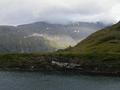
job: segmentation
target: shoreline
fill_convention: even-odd
[[[61,72],[75,74],[80,75],[78,74],[97,76],[120,76],[120,64],[119,60],[120,56],[116,54],[112,56],[111,54],[103,55],[99,54],[95,56],[91,54],[87,55],[77,55],[77,56],[73,54],[63,54],[65,55],[57,54],[55,55],[54,53],[53,55],[47,54],[42,55],[38,54],[4,54],[0,55],[0,71],[24,71],[41,72],[58,72],[63,73]],[[111,58],[114,56],[116,58]]]
[[[66,74],[73,75],[82,75],[95,76],[103,76],[112,77],[110,76],[115,77],[120,77],[120,72],[117,73],[113,72],[102,72],[98,71],[100,72],[96,71],[83,71],[71,69],[59,70],[44,70],[40,69],[42,70],[38,69],[33,70],[27,69],[7,69],[9,68],[5,69],[1,69],[0,67],[0,71],[4,71],[15,72],[35,72],[48,73],[61,74],[63,74],[68,75]]]

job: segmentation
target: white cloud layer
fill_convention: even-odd
[[[65,23],[69,21],[85,21],[94,22],[98,21],[109,22],[116,22],[120,20],[120,0],[0,0],[0,24],[10,24],[14,25],[18,24],[27,23],[38,21],[48,21],[54,23]]]

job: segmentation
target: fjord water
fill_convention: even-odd
[[[120,90],[120,78],[118,77],[109,77],[97,76],[93,76],[77,75],[62,74],[58,73],[56,74],[50,73],[33,72],[12,72],[4,71],[0,71],[0,90]]]

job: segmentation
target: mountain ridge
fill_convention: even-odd
[[[13,53],[20,52],[40,52],[47,52],[56,51],[58,49],[63,49],[68,47],[69,46],[73,46],[77,44],[80,40],[87,36],[91,33],[95,31],[104,27],[105,27],[103,23],[103,25],[95,23],[88,23],[80,22],[68,24],[52,24],[45,22],[37,22],[33,23],[27,24],[15,26],[4,26],[6,25],[0,26],[0,43],[1,49],[0,47],[0,52],[4,52],[2,51],[8,52],[8,51]],[[87,32],[83,31],[85,30],[89,32]],[[3,48],[4,46],[4,50]]]

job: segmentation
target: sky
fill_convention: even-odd
[[[0,25],[16,25],[28,23],[39,21],[44,21],[52,23],[61,23],[76,22],[80,21],[87,22],[96,22],[100,21],[106,23],[115,23],[119,21],[120,19],[120,0],[0,0]]]

